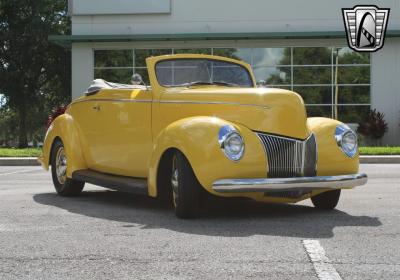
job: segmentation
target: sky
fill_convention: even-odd
[[[0,107],[1,107],[5,104],[5,100],[4,95],[0,94]]]

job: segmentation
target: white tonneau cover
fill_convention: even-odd
[[[147,86],[139,85],[122,84],[116,83],[108,82],[102,79],[95,79],[91,84],[85,93],[86,95],[90,95],[95,93],[102,89],[141,89],[145,90]]]

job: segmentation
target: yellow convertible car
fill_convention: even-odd
[[[348,126],[334,119],[322,118],[307,118],[305,106],[302,98],[294,92],[275,88],[257,88],[251,67],[244,62],[217,56],[184,54],[151,57],[146,60],[150,84],[145,84],[139,74],[132,75],[132,85],[111,83],[100,79],[94,81],[84,96],[75,100],[67,107],[66,112],[53,121],[47,132],[40,162],[47,171],[51,167],[53,181],[57,193],[64,196],[78,195],[83,189],[85,182],[117,190],[142,193],[163,199],[169,199],[174,206],[176,215],[181,218],[191,218],[197,216],[201,207],[200,197],[204,191],[216,196],[249,198],[259,201],[293,203],[310,198],[316,208],[331,209],[336,207],[342,189],[349,189],[366,183],[367,175],[358,173],[359,166],[357,136]]]

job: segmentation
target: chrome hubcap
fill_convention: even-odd
[[[178,192],[179,180],[178,182],[179,174],[178,169],[176,163],[176,157],[174,157],[173,160],[172,172],[171,177],[171,182],[173,193],[173,202],[175,207],[177,206],[178,202]]]
[[[67,159],[65,152],[63,147],[60,147],[57,152],[56,159],[56,164],[55,169],[56,167],[56,172],[57,178],[59,183],[63,185],[65,183],[66,179]]]

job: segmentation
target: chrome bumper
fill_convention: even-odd
[[[327,176],[305,177],[283,178],[272,178],[250,179],[226,179],[215,181],[212,187],[214,191],[221,193],[234,193],[257,192],[289,191],[294,190],[318,190],[327,189],[334,190],[332,189],[351,188],[366,184],[367,180],[367,174],[352,174],[350,175]]]

